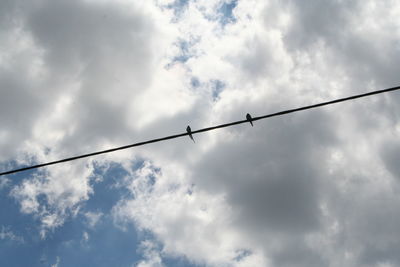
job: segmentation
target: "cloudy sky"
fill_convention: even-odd
[[[0,177],[0,266],[127,266],[151,267],[172,266],[288,266],[400,266],[400,93],[395,92],[318,109],[255,122],[253,127],[244,124],[194,136],[196,144],[186,137],[40,169]],[[254,116],[398,85],[400,69],[400,2],[395,0],[306,0],[109,0],[1,0],[0,6],[0,171],[31,165],[89,152],[184,132],[188,123],[194,129],[244,119],[247,111]]]

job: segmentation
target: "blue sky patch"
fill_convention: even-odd
[[[211,82],[212,86],[211,87],[212,93],[212,97],[214,101],[217,101],[219,98],[220,93],[223,91],[226,86],[225,83],[220,80],[212,80]]]
[[[175,0],[174,3],[167,5],[167,8],[173,9],[174,13],[175,19],[179,17],[187,6],[189,2],[189,0]]]
[[[238,3],[238,0],[233,0],[230,2],[224,2],[221,6],[218,11],[222,15],[220,19],[221,24],[225,25],[229,23],[233,23],[236,22],[236,18],[234,16],[233,11],[236,7]]]
[[[77,215],[68,217],[63,225],[49,232],[43,240],[40,235],[40,222],[34,215],[21,213],[19,203],[9,194],[13,187],[20,184],[26,179],[43,171],[37,170],[23,172],[7,177],[2,177],[2,185],[0,189],[0,266],[30,266],[35,267],[50,266],[58,263],[58,266],[131,266],[138,263],[144,259],[140,247],[141,240],[153,240],[152,234],[144,231],[138,231],[133,224],[124,225],[123,229],[115,225],[111,212],[112,208],[122,199],[132,197],[131,192],[123,186],[118,186],[129,173],[119,164],[112,163],[106,167],[95,164],[93,176],[101,177],[100,181],[92,178],[94,192],[87,201],[81,204],[81,209]],[[163,257],[163,263],[167,266],[195,266],[182,257],[173,258]],[[132,163],[132,170],[140,169],[144,164],[143,159]],[[45,195],[41,195],[37,197],[41,205],[48,207]],[[150,186],[156,182],[154,176],[148,180]],[[95,222],[90,220],[91,214],[96,218]],[[160,169],[155,168],[154,172],[160,172]],[[15,163],[11,166],[19,167]]]
[[[115,226],[111,212],[112,208],[120,200],[127,197],[132,197],[127,189],[122,186],[116,186],[128,173],[118,164],[112,164],[106,168],[95,166],[94,174],[103,178],[93,184],[94,192],[88,201],[82,203],[81,209],[77,215],[68,217],[63,225],[49,232],[43,240],[40,236],[40,221],[33,215],[20,213],[20,204],[9,194],[13,187],[32,175],[35,171],[22,172],[8,177],[6,182],[0,189],[0,266],[29,266],[36,267],[50,266],[58,262],[59,266],[130,266],[143,260],[140,249],[140,241],[152,239],[151,235],[137,230],[133,224],[126,225],[122,228]],[[166,266],[194,266],[182,258],[164,258]],[[99,217],[95,223],[91,224],[87,214],[98,215]],[[137,169],[143,167],[143,161],[138,161],[133,164],[132,168]],[[40,195],[39,200],[42,205],[46,205],[47,199]],[[149,177],[149,184],[155,184],[155,177]],[[161,170],[155,169],[156,173]]]
[[[196,41],[196,40],[189,41],[185,40],[178,40],[175,45],[179,48],[179,54],[174,57],[173,62],[178,62],[185,63],[189,58],[193,56],[193,54],[190,50],[191,46],[193,46]]]
[[[196,77],[192,77],[191,79],[191,83],[190,81],[192,87],[195,88],[199,87],[200,86],[200,82],[198,78]]]

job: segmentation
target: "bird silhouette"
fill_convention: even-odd
[[[250,114],[248,113],[247,112],[246,116],[247,122],[248,120],[253,128],[252,118]]]
[[[189,125],[188,125],[186,129],[187,132],[191,140],[195,143],[194,138],[193,138],[191,129]]]

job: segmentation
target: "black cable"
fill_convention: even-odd
[[[0,173],[0,176],[19,172],[29,170],[60,163],[79,159],[93,156],[101,154],[108,153],[129,148],[163,141],[177,138],[189,135],[189,132],[178,134],[146,141],[123,146],[90,153],[72,157],[50,162],[45,163],[22,168],[12,170]],[[320,107],[337,103],[356,99],[369,96],[393,91],[400,90],[400,86],[370,92],[366,93],[338,99],[293,109],[286,110],[278,112],[252,118],[252,121],[254,121],[287,114]],[[221,128],[229,127],[235,125],[250,122],[247,120],[240,120],[233,122],[219,125],[205,128],[193,131],[191,131],[191,134],[194,134],[213,130]]]

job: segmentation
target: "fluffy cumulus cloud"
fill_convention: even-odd
[[[317,102],[397,85],[400,59],[400,4],[396,1],[339,1],[311,0],[303,1],[215,0],[93,1],[89,0],[55,1],[40,0],[28,3],[24,1],[1,1],[0,6],[0,149],[1,171],[8,169],[182,132],[189,123],[193,129],[244,119],[247,112],[255,116]],[[133,226],[142,241],[136,241],[136,252],[143,258],[129,262],[135,266],[174,266],[179,263],[201,266],[400,266],[399,197],[400,126],[398,119],[400,97],[396,92],[328,107],[255,122],[254,127],[243,125],[195,135],[196,142],[182,138],[79,161],[52,166],[33,172],[0,178],[0,194],[18,203],[19,212],[35,220],[42,241],[55,234],[67,223],[82,219],[87,227],[79,232],[78,242],[96,240],[95,229],[111,220],[112,226],[125,232]],[[16,225],[4,224],[1,241],[28,240],[14,234]],[[107,209],[89,209],[91,201],[99,195],[114,200]],[[63,257],[56,255],[53,266],[63,266]],[[104,192],[96,188],[105,182],[108,187]],[[121,193],[111,198],[112,189]]]

